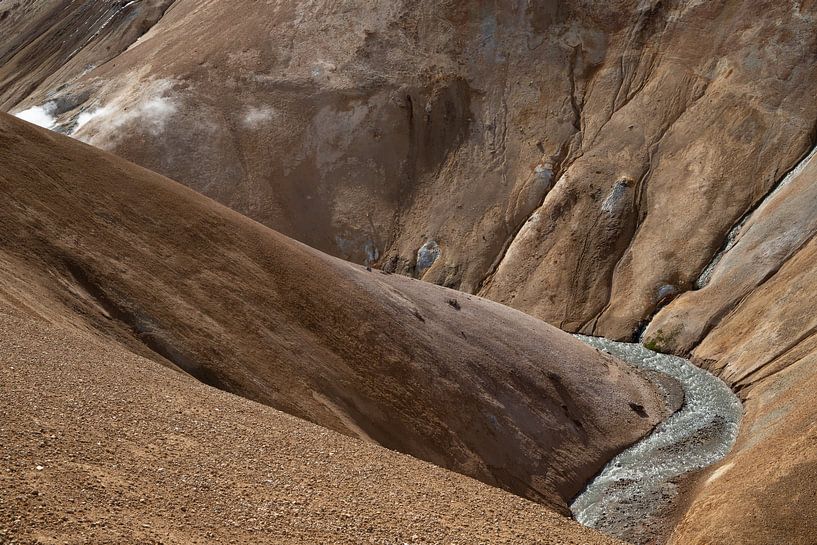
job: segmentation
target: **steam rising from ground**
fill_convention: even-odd
[[[57,107],[56,103],[52,101],[40,106],[35,106],[23,111],[13,114],[18,118],[33,124],[49,129],[53,128],[56,124],[56,119],[54,115],[56,111]]]
[[[73,131],[72,134],[78,131],[89,122],[99,117],[103,117],[113,113],[114,109],[110,107],[102,107],[100,108],[96,108],[92,110],[83,112],[78,117],[76,126]]]
[[[106,104],[81,113],[78,117],[71,135],[85,142],[106,147],[118,140],[124,127],[131,124],[138,123],[141,129],[155,136],[160,135],[165,129],[167,124],[178,111],[176,100],[170,95],[172,82],[168,80],[159,80],[148,84],[147,90],[140,90],[133,94],[123,93]]]
[[[157,136],[163,133],[168,123],[178,111],[177,98],[172,96],[173,80],[155,80],[147,82],[139,81],[136,85],[109,95],[113,97],[104,104],[99,104],[87,107],[77,114],[77,109],[86,99],[75,100],[76,95],[63,94],[41,105],[31,107],[14,115],[23,120],[51,130],[62,132],[84,142],[104,148],[108,148],[115,144],[127,131],[123,130],[128,125],[137,124],[141,131]],[[273,111],[269,109],[259,109],[247,113],[249,121],[256,123],[272,117]]]
[[[247,108],[242,119],[243,125],[249,128],[255,128],[274,119],[277,113],[273,108],[267,106],[261,107],[252,106]]]

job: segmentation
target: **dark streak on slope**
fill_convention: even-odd
[[[198,380],[210,386],[229,392],[233,391],[227,381],[223,380],[215,370],[204,367],[183,354],[169,342],[165,338],[160,329],[156,327],[152,320],[137,310],[128,308],[115,302],[114,298],[109,297],[93,273],[89,272],[88,268],[80,264],[71,257],[65,256],[62,261],[69,275],[110,315],[111,319],[118,321],[138,339],[149,350],[159,357],[154,357],[159,363],[166,364],[166,360]]]

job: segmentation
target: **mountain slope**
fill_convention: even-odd
[[[5,37],[0,46],[0,107],[8,109],[38,90],[53,89],[114,58],[133,43],[163,16],[174,0],[144,0],[132,1],[112,0],[79,1],[65,0],[18,0],[0,5],[0,34]],[[54,105],[54,113],[72,109],[88,97],[80,95],[65,98]]]
[[[813,99],[816,3],[810,0],[701,2],[696,0],[505,4],[432,0],[280,3],[182,1],[130,50],[64,86],[56,80],[15,103],[14,111],[80,96],[53,120],[59,129],[169,175],[269,225],[328,252],[491,297],[565,328],[630,340],[645,328],[645,342],[661,350],[687,355],[727,380],[746,401],[745,426],[734,454],[704,486],[676,534],[676,542],[781,542],[808,541],[813,533],[813,413],[809,396],[812,383],[814,258],[813,161],[817,105]]]
[[[812,146],[817,113],[811,94],[817,74],[812,58],[817,7],[813,2],[728,0],[714,3],[694,0],[508,4],[414,0],[280,3],[177,0],[153,28],[119,56],[74,80],[44,86],[13,107],[15,111],[79,97],[53,121],[66,132],[178,180],[312,247],[361,263],[366,261],[508,304],[568,330],[630,340],[670,298],[690,290],[734,225],[758,204]],[[702,43],[701,34],[718,38]]]
[[[6,204],[0,214],[0,265],[4,280],[0,293],[29,313],[111,338],[135,352],[183,370],[209,384],[345,433],[365,438],[564,510],[565,504],[612,454],[639,438],[667,414],[652,384],[621,362],[585,346],[549,325],[498,304],[400,276],[371,271],[331,258],[276,233],[162,177],[77,142],[3,115],[0,119],[0,192]]]
[[[0,434],[0,540],[4,543],[144,543],[190,544],[219,543],[383,543],[387,544],[472,542],[612,545],[615,541],[578,525],[538,505],[429,464],[330,431],[238,397],[209,388],[180,373],[169,370],[96,335],[81,334],[23,316],[3,303],[0,307],[0,409],[4,414]]]

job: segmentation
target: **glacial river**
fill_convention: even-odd
[[[614,342],[606,339],[576,335],[579,339],[594,347],[607,352],[642,369],[663,373],[676,379],[682,386],[685,398],[682,408],[656,427],[652,433],[611,460],[570,506],[575,518],[582,524],[635,543],[649,541],[648,535],[655,532],[649,526],[657,526],[678,494],[678,479],[684,474],[704,468],[720,460],[730,451],[737,437],[743,406],[727,385],[716,377],[685,359],[652,351],[639,344]]]

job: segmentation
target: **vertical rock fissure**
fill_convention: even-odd
[[[532,212],[525,217],[509,231],[506,239],[488,270],[477,284],[474,293],[482,293],[491,283],[495,274],[513,243],[524,226],[530,219],[544,204],[548,196],[554,188],[562,182],[564,173],[568,170],[573,162],[581,156],[581,151],[572,156],[574,147],[572,144],[578,134],[581,138],[583,127],[583,113],[584,99],[580,103],[576,98],[576,90],[577,90],[575,65],[578,61],[580,45],[571,48],[569,60],[569,77],[570,83],[569,98],[574,117],[572,126],[577,130],[562,142],[555,156],[551,156],[554,183],[550,190],[546,191],[536,206],[532,207]]]
[[[627,247],[618,258],[613,268],[608,282],[609,286],[607,302],[597,314],[586,321],[578,331],[583,331],[591,323],[590,335],[597,335],[597,324],[600,319],[610,308],[614,282],[622,261],[632,247],[644,222],[647,213],[644,204],[647,183],[652,175],[655,164],[655,158],[658,150],[664,139],[675,124],[685,113],[706,95],[710,81],[702,80],[703,84],[698,90],[694,90],[690,103],[662,128],[654,142],[649,147],[646,164],[644,169],[635,186],[633,201],[634,214],[636,219],[636,225]],[[651,320],[669,301],[665,300],[659,300],[646,316],[640,320],[638,326],[630,338],[637,341]]]
[[[474,293],[478,294],[483,292],[483,290],[489,287],[497,270],[503,261],[512,244],[519,234],[524,226],[536,212],[543,206],[548,195],[563,180],[563,175],[575,159],[568,161],[568,158],[571,139],[567,139],[561,145],[554,161],[555,163],[553,169],[556,181],[551,189],[545,193],[538,205],[533,208],[533,212],[529,215],[523,218],[513,229],[509,230],[509,234],[499,252],[492,262],[488,270],[476,287]]]

